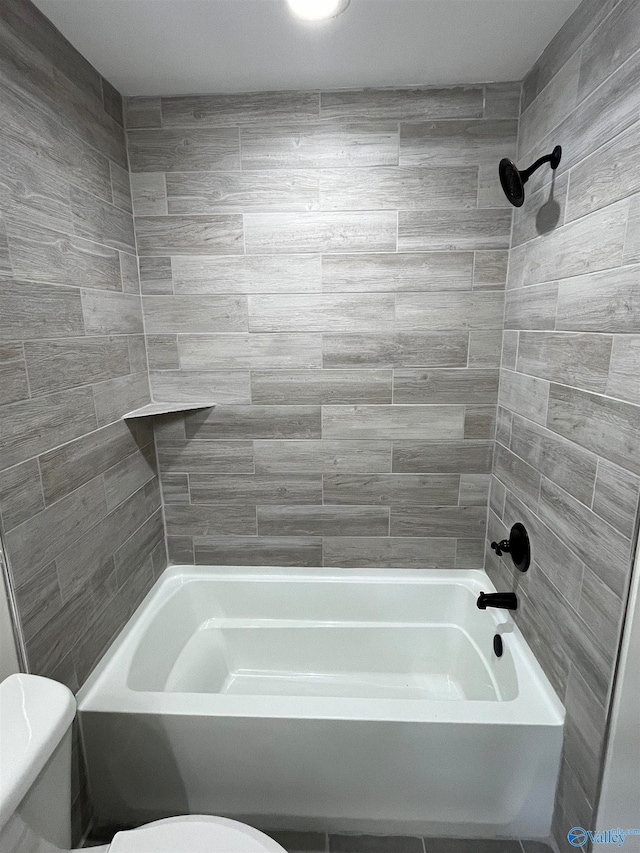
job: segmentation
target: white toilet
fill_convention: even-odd
[[[76,712],[76,702],[71,692],[61,684],[33,675],[18,674],[7,677],[0,685],[0,853],[71,853],[71,728]],[[286,853],[282,847],[263,833],[236,821],[210,816],[192,815],[155,821],[137,829],[117,833],[110,845],[91,848],[95,853]]]

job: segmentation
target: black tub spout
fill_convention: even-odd
[[[517,595],[512,592],[506,592],[489,594],[481,592],[477,600],[477,607],[482,610],[491,607],[510,610],[516,610],[518,606]]]

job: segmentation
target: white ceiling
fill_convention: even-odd
[[[520,80],[581,0],[353,0],[341,17],[319,24],[304,24],[290,17],[284,0],[35,0],[36,4],[98,70],[124,94],[171,94],[424,85]]]

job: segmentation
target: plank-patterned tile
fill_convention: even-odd
[[[640,410],[637,406],[584,391],[553,384],[549,388],[549,399],[547,423],[548,428],[629,471],[640,474],[640,458],[637,451],[640,422]]]
[[[275,253],[356,252],[386,251],[395,253],[397,246],[397,213],[392,211],[370,211],[340,212],[271,213],[248,213],[243,216],[246,253],[251,254]]]
[[[487,474],[462,474],[460,481],[459,506],[482,506],[486,508],[489,494],[491,475]]]
[[[128,214],[132,214],[132,201],[130,177],[128,170],[111,161],[109,162],[113,204]]]
[[[432,440],[462,438],[464,430],[464,407],[459,405],[440,406],[434,405],[406,405],[400,406],[378,405],[342,406],[324,405],[322,409],[322,438],[363,439],[416,439],[428,434]]]
[[[640,273],[640,264],[618,269],[614,269],[570,279],[564,279],[559,282],[556,324],[557,329],[573,331],[608,332],[620,332],[625,333],[640,332],[640,295],[638,284]]]
[[[232,565],[260,566],[269,565],[284,566],[317,567],[322,565],[322,541],[319,537],[297,536],[210,536],[193,538],[196,565]]]
[[[141,255],[160,256],[187,254],[236,254],[243,251],[243,231],[242,216],[234,214],[226,215],[193,216],[138,216],[135,220],[138,250]]]
[[[503,249],[508,248],[512,215],[510,210],[479,209],[467,210],[399,211],[398,216],[398,251],[417,251],[438,250],[454,251]]]
[[[327,169],[320,172],[320,197],[322,210],[425,209],[460,209],[476,207],[478,191],[478,167],[459,168],[452,172],[448,167],[386,167],[388,168]]]
[[[235,406],[221,405],[213,408],[191,414],[185,418],[186,438],[203,439],[263,439],[274,438],[309,439],[320,438],[320,406],[254,405]]]
[[[605,460],[599,458],[598,462],[592,508],[597,515],[620,532],[624,536],[630,539],[634,536],[634,529],[638,508],[638,498],[640,491],[640,478],[632,473]]]
[[[571,172],[571,179],[566,212],[566,222],[572,221],[615,202],[626,198],[633,193],[640,192],[640,181],[635,166],[637,162],[637,141],[640,131],[637,122],[605,146],[575,166]]]
[[[252,442],[235,440],[219,441],[199,441],[174,440],[158,442],[158,458],[160,470],[163,476],[167,473],[229,473],[252,474],[254,470],[254,458]]]
[[[97,427],[96,416],[91,388],[83,388],[49,394],[7,405],[3,409],[3,430],[0,439],[0,448],[1,468],[7,468],[13,466],[49,449],[93,430]]]
[[[135,239],[132,219],[116,207],[95,197],[92,194],[71,186],[70,193],[74,232],[79,237],[92,240],[109,247],[126,251],[134,251]]]
[[[544,380],[507,370],[502,370],[500,376],[499,405],[535,422],[545,425],[547,414],[547,403],[549,395],[549,382]]]
[[[165,172],[143,172],[137,173],[133,172],[130,174],[133,209],[135,216],[148,215],[164,215],[168,214],[167,201],[167,189]],[[199,212],[197,211],[185,211],[189,212]]]
[[[318,169],[344,167],[393,166],[398,164],[399,139],[397,122],[383,122],[364,119],[344,122],[323,120],[318,122],[309,122],[285,124],[266,124],[241,129],[241,156],[242,168],[247,170],[307,168]]]
[[[630,0],[621,0],[604,21],[585,42],[581,54],[579,89],[579,96],[581,100],[591,93],[637,51],[638,45],[636,37],[640,24],[640,14],[637,4]]]
[[[583,449],[573,442],[560,437],[546,428],[514,414],[510,434],[510,449],[520,458],[587,506],[591,505],[598,461],[595,455]]]
[[[50,392],[101,381],[130,373],[129,349],[127,339],[124,335],[110,337],[89,337],[26,342],[25,347],[25,355],[30,388],[33,395],[45,394]],[[0,348],[0,386],[2,378],[2,356],[4,348]]]
[[[364,536],[380,536],[385,537],[389,535],[389,509],[385,507],[351,506],[286,506],[257,506],[258,534],[262,536],[321,536],[325,535]]]
[[[159,97],[137,96],[124,98],[123,106],[125,122],[127,129],[136,128],[161,127],[161,106]]]
[[[245,405],[251,403],[250,379],[248,371],[230,371],[208,370],[186,372],[179,370],[153,370],[148,374],[153,399],[158,402],[174,402],[235,405]]]
[[[367,537],[328,536],[323,538],[323,566],[341,568],[404,568],[413,569],[436,568],[452,568],[454,564],[456,540],[451,538]]]
[[[152,129],[130,130],[127,135],[130,167],[132,172],[203,171],[221,169],[240,169],[240,154],[239,131],[235,127],[208,129],[197,128],[185,129],[164,128]]]
[[[505,301],[505,329],[555,329],[556,314],[558,299],[558,283],[551,283],[507,290]]]
[[[375,293],[364,300],[353,294],[296,295],[286,296],[274,295],[249,297],[249,331],[257,332],[383,332],[392,327],[395,307],[393,294]]]
[[[561,535],[564,541],[583,562],[587,563],[590,567],[611,590],[621,597],[624,593],[630,569],[630,541],[580,503],[571,497],[556,485],[543,478],[540,493],[539,514],[542,521]],[[615,649],[609,648],[612,655]]]
[[[640,263],[640,193],[632,198],[630,202],[629,213],[625,238],[623,260],[624,264]]]
[[[547,46],[538,60],[524,80],[522,110],[542,91],[564,64],[602,22],[619,0],[588,0],[580,5]]]
[[[262,440],[254,442],[256,472],[278,474],[289,472],[294,473],[371,473],[391,471],[391,442],[383,440],[335,440],[323,439],[319,440],[268,441]]]
[[[640,362],[640,335],[616,335],[613,339],[613,345],[609,373],[606,389],[608,395],[640,405],[640,372],[637,367]]]
[[[256,172],[171,172],[166,175],[168,214],[209,214],[221,212],[243,213],[250,211],[310,211],[319,209],[319,178],[314,172],[299,170],[263,170]]]
[[[486,251],[475,251],[474,256],[473,285],[474,290],[504,290],[506,285],[509,252],[505,250],[488,250]]]
[[[251,399],[254,404],[294,404],[305,405],[350,404],[366,403],[375,404],[387,404],[392,402],[392,372],[388,370],[343,370],[314,369],[310,370],[251,370]]]
[[[530,154],[532,160],[544,153],[548,153],[550,145],[566,143],[570,144],[571,158],[560,163],[559,172],[563,172],[572,164],[579,162],[625,130],[637,121],[637,101],[636,94],[640,79],[640,57],[637,52],[624,63],[590,95],[583,100],[552,132],[548,137],[540,138]]]
[[[53,284],[110,290],[121,290],[119,255],[117,250],[90,240],[48,229],[24,227],[7,222],[7,234],[14,276],[18,279]]]
[[[358,291],[366,292],[377,291],[431,291],[470,290],[473,282],[474,261],[473,252],[427,252],[423,253],[398,253],[323,255],[322,260],[322,290],[331,292]]]
[[[463,473],[486,474],[491,473],[493,453],[493,441],[445,441],[418,440],[414,441],[393,441],[393,473]]]
[[[263,92],[244,94],[226,94],[165,97],[161,99],[163,127],[202,127],[215,128],[229,126],[233,127],[272,122],[279,119],[285,121],[317,118],[319,114],[319,93],[309,92]]]
[[[282,475],[271,475],[257,474],[253,475],[191,474],[189,478],[191,501],[195,504],[226,504],[265,505],[269,504],[286,505],[322,504],[323,493],[322,476],[318,474],[301,474],[289,473]]]
[[[444,506],[434,507],[391,507],[391,536],[406,536],[483,538],[486,530],[486,507],[469,506],[451,507]]]
[[[201,536],[232,535],[247,536],[256,534],[256,512],[255,505],[234,505],[228,506],[216,505],[175,503],[165,506],[165,520],[168,536]]]
[[[247,330],[247,297],[216,295],[156,295],[143,297],[143,307],[147,334],[191,333],[234,332],[243,332]]]
[[[403,404],[491,404],[497,401],[499,371],[497,370],[395,369],[394,374],[394,403]]]
[[[103,479],[107,506],[110,511],[114,509],[121,503],[129,498],[142,487],[154,479],[157,475],[155,454],[155,450],[152,444],[134,454],[121,460],[115,465],[104,472]]]
[[[2,529],[6,532],[37,514],[44,508],[44,501],[42,485],[37,461],[32,459],[24,463],[0,472],[0,517],[2,524]]]
[[[417,366],[426,367],[466,367],[469,348],[469,335],[463,332],[418,332],[414,333],[382,334],[322,334],[322,359],[324,368],[347,368],[356,367],[379,368],[396,368]]]
[[[87,289],[81,292],[82,308],[86,334],[103,335],[144,334],[144,329],[139,296]]]
[[[573,110],[578,100],[578,81],[581,70],[581,54],[577,51],[563,66],[549,84],[523,112],[520,118],[518,141],[519,158],[526,155],[536,144],[539,139],[545,137]]]
[[[483,114],[483,88],[479,86],[463,86],[447,88],[419,88],[394,90],[386,89],[372,89],[349,91],[322,92],[320,98],[321,116],[328,118],[365,118],[407,120],[411,119],[472,118],[481,118]]]
[[[518,82],[495,83],[485,85],[484,112],[484,118],[511,118],[515,119],[519,118],[522,84],[519,80]]]
[[[421,506],[458,505],[460,476],[452,474],[324,474],[323,479],[324,504],[355,505],[406,505]]]
[[[210,335],[198,334],[180,334],[177,340],[176,357],[179,363],[168,365],[172,367],[179,367],[182,371],[205,370],[212,365],[221,370],[264,369],[275,371],[306,368],[321,368],[323,360],[322,335],[313,335],[265,333],[259,335],[235,333]]]
[[[398,293],[395,300],[396,312],[396,327],[397,331],[456,330],[475,330],[502,329],[502,320],[504,308],[504,298],[502,293],[488,292],[472,292],[451,294],[435,293]]]
[[[468,367],[480,369],[499,368],[501,361],[502,332],[498,330],[492,330],[486,331],[478,330],[474,330],[469,333]]]
[[[139,547],[120,591],[114,567],[114,551],[120,543],[117,537],[134,533],[158,507],[155,474],[138,449],[143,445],[152,460],[153,433],[141,426],[129,428],[118,420],[123,412],[150,399],[139,292],[139,282],[120,95],[32,4],[9,0],[3,5],[0,32],[4,166],[0,183],[0,273],[11,278],[0,285],[0,378],[3,426],[0,441],[0,467],[9,466],[0,477],[0,516],[8,558],[17,584],[19,616],[26,639],[30,671],[62,681],[76,692],[109,639],[120,629],[165,563],[156,542]],[[124,509],[106,524],[108,509],[125,500]],[[136,504],[129,504],[128,496],[143,483]],[[113,422],[105,431],[98,425]]]
[[[177,335],[148,335],[145,340],[148,362],[149,371],[156,370],[165,370],[178,369],[180,366],[178,350],[178,339]]]
[[[163,295],[172,294],[174,290],[172,278],[172,259],[168,257],[139,257],[140,283],[141,293],[149,295]]]
[[[613,337],[606,335],[596,335],[581,333],[528,332],[522,331],[519,336],[517,363],[517,371],[554,382],[600,393],[604,392],[608,379]]]
[[[241,256],[177,256],[172,258],[173,278],[176,293],[210,294],[235,293],[292,293],[319,292],[321,288],[321,267],[319,255],[279,255]]]
[[[626,222],[629,204],[623,201],[556,229],[543,240],[535,240],[527,245],[524,269],[524,284],[534,284],[612,268],[620,265],[622,260]]]
[[[4,345],[0,344],[0,394],[3,402],[10,403],[30,397],[25,357],[22,345],[18,344],[10,344]]]
[[[139,447],[135,437],[124,422],[118,421],[101,429],[87,434],[44,453],[38,458],[42,479],[42,487],[47,504],[54,502],[103,473],[123,459],[137,452]]]
[[[400,166],[464,166],[495,163],[502,157],[514,156],[518,124],[517,120],[458,120],[415,122],[400,122]]]
[[[136,373],[114,378],[97,383],[93,386],[95,411],[99,426],[103,426],[120,418],[125,414],[150,402],[149,383],[148,372]]]
[[[500,444],[496,444],[493,473],[511,493],[535,510],[537,508],[541,482],[541,475],[537,470]]]
[[[19,583],[24,583],[36,571],[50,562],[70,543],[77,539],[88,530],[107,513],[104,489],[101,478],[96,478],[53,505],[47,508],[7,533],[6,540],[8,552],[11,556],[11,567],[17,578]]]

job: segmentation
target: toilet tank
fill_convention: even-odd
[[[56,850],[69,850],[71,845],[71,728],[76,712],[75,698],[67,688],[56,682],[33,675],[18,674],[7,677],[0,685],[0,850],[4,853],[21,853],[25,851],[40,853]]]

